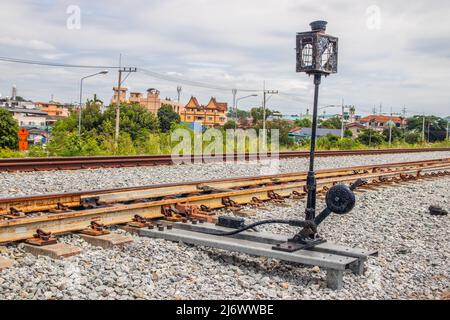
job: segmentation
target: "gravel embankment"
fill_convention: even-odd
[[[118,168],[114,169],[94,169],[33,172],[0,173],[0,198],[26,195],[56,193],[75,191],[82,191],[146,185],[153,184],[216,179],[243,176],[252,176],[264,174],[272,174],[289,172],[304,171],[308,169],[309,159],[305,158],[298,158],[294,159],[281,159],[278,166],[276,162],[270,163],[245,162],[235,163],[219,163],[167,166]],[[425,153],[397,154],[381,155],[329,157],[316,159],[316,168],[321,169],[385,163],[423,160],[439,158],[450,157],[450,152],[429,152]]]
[[[19,245],[8,246],[8,252],[1,255],[16,259],[16,266],[0,271],[0,299],[295,299],[439,299],[450,294],[450,216],[430,216],[427,209],[430,204],[438,204],[450,211],[450,177],[432,180],[358,194],[356,208],[348,215],[331,215],[318,230],[329,241],[352,246],[379,250],[379,257],[369,258],[367,273],[362,276],[344,274],[344,290],[334,291],[325,288],[325,271],[258,257],[152,239],[134,237],[135,241],[126,247],[106,250],[90,246],[76,235],[61,237],[62,241],[83,247],[82,254],[63,261],[57,261],[24,253]],[[230,176],[259,174],[257,165],[242,165],[224,168],[213,164],[209,168],[213,173],[206,175],[208,170],[200,166],[88,170],[78,171],[2,174],[2,195],[13,196],[15,187],[23,193],[38,193],[40,178],[46,187],[41,193],[153,183],[159,181],[167,174],[163,182]],[[410,154],[397,156],[320,158],[318,162],[321,168],[394,161],[410,161],[433,157],[431,154]],[[304,201],[288,200],[292,207],[284,207],[268,204],[268,210],[258,210],[253,220],[268,218],[291,218],[303,216]],[[282,172],[304,170],[307,159],[281,161]],[[293,228],[272,224],[263,229],[277,233],[292,234]],[[94,176],[92,181],[84,181],[90,176]],[[439,153],[435,157],[450,156]],[[59,181],[59,185],[51,186],[55,181]],[[121,176],[123,181],[114,181]]]

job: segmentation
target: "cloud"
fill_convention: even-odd
[[[448,106],[450,95],[447,85],[450,81],[450,42],[448,38],[450,26],[446,21],[450,15],[450,4],[443,0],[435,0],[432,6],[425,0],[411,2],[406,0],[391,1],[309,0],[251,0],[241,1],[197,0],[105,1],[78,0],[81,14],[81,30],[69,30],[66,26],[66,9],[73,1],[49,1],[26,0],[18,2],[1,2],[0,9],[2,55],[19,58],[52,60],[59,62],[102,65],[118,65],[118,57],[121,52],[123,65],[141,67],[161,73],[207,83],[221,87],[262,89],[263,79],[267,87],[288,94],[271,97],[269,106],[287,113],[304,112],[312,103],[312,80],[305,75],[295,73],[295,32],[309,30],[309,22],[316,19],[328,20],[328,31],[340,38],[339,73],[322,80],[320,105],[339,104],[342,98],[349,104],[354,104],[359,112],[367,112],[380,104],[398,111],[405,105],[411,113],[420,113],[424,110],[443,115],[450,113]],[[90,71],[81,69],[58,70],[44,67],[0,64],[0,72],[7,77],[0,78],[0,91],[9,91],[12,83],[16,83],[22,95],[37,100],[45,100],[53,93],[62,100],[72,101],[77,99],[79,79]],[[127,85],[135,90],[142,91],[149,87],[157,87],[164,96],[175,97],[178,83],[159,80],[137,72],[127,79]],[[86,96],[96,92],[102,100],[109,101],[117,75],[112,69],[109,75],[90,79],[85,88]],[[186,99],[192,94],[205,101],[212,95],[231,103],[231,91],[210,90],[183,84],[182,96]],[[367,7],[378,4],[381,19],[379,29],[370,29],[367,25]],[[247,107],[260,102],[260,98],[242,100],[242,107]]]
[[[20,39],[18,38],[0,37],[0,45],[5,46],[10,46],[20,48],[32,49],[37,50],[54,50],[55,48],[54,46],[46,42],[34,39],[28,40]]]

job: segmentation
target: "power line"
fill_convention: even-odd
[[[6,57],[0,57],[0,61],[15,63],[26,64],[36,65],[49,66],[59,67],[76,68],[94,68],[107,69],[105,68],[112,69],[117,69],[120,67],[116,66],[105,66],[85,65],[81,65],[69,64],[59,63],[40,61],[33,60],[19,59],[12,58]]]
[[[145,69],[143,68],[139,68],[139,72],[154,78],[171,82],[175,82],[184,84],[189,86],[200,87],[207,89],[222,91],[230,91],[230,92],[234,89],[241,92],[256,92],[261,90],[255,89],[233,88],[214,85],[194,80],[184,79],[184,78],[168,75],[163,74]]]
[[[235,89],[240,92],[258,92],[262,90],[258,89],[227,87],[199,81],[182,78],[153,71],[143,68],[138,68],[137,71],[145,75],[158,79],[194,87],[198,87],[206,89],[231,92]],[[14,63],[33,65],[48,66],[52,67],[75,68],[107,69],[120,69],[120,66],[91,65],[72,64],[51,62],[5,57],[0,56],[0,61]],[[288,100],[305,103],[306,99],[298,95],[287,93],[279,92],[279,95]]]

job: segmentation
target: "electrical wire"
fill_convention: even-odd
[[[240,88],[234,88],[221,86],[199,81],[168,75],[142,68],[138,68],[138,72],[151,77],[169,82],[173,82],[190,86],[213,90],[224,91],[230,92],[235,89],[240,92],[257,92],[261,91],[260,89]],[[0,56],[0,61],[12,63],[46,66],[54,67],[75,68],[104,69],[119,69],[122,67],[116,66],[94,65],[89,65],[73,64],[50,62],[34,60],[12,58]],[[305,102],[305,100],[300,96],[288,93],[278,92],[281,98],[297,102]]]
[[[121,67],[115,66],[109,66],[81,65],[69,64],[59,63],[49,62],[32,60],[20,59],[11,58],[7,57],[0,57],[0,61],[15,63],[26,64],[36,65],[49,66],[59,67],[76,68],[85,68],[106,69],[118,69]]]
[[[209,230],[207,231],[203,230],[198,232],[204,233],[221,236],[230,236],[235,234],[240,233],[246,230],[255,228],[257,226],[265,224],[287,224],[291,226],[302,227],[311,227],[315,231],[315,225],[313,221],[305,220],[296,220],[276,219],[269,219],[250,224],[239,229],[228,232],[223,232],[215,230]]]

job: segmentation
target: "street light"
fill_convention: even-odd
[[[316,142],[318,103],[319,86],[321,82],[321,77],[330,75],[337,72],[338,50],[338,38],[325,34],[327,21],[315,21],[310,24],[312,31],[307,32],[297,33],[296,42],[296,71],[305,73],[314,76],[314,86],[315,86],[311,137],[309,170],[307,177],[307,197],[306,220],[311,220],[315,218],[316,208],[316,190],[317,186],[314,169],[314,161]]]
[[[237,122],[237,115],[238,103],[239,101],[250,97],[255,97],[259,95],[256,94],[253,94],[249,95],[237,98],[235,104],[235,128],[236,130]]]
[[[79,106],[79,110],[78,129],[78,135],[81,135],[81,120],[82,102],[82,92],[83,80],[97,75],[103,74],[107,74],[108,72],[108,70],[104,70],[81,78],[80,85],[80,95]]]

